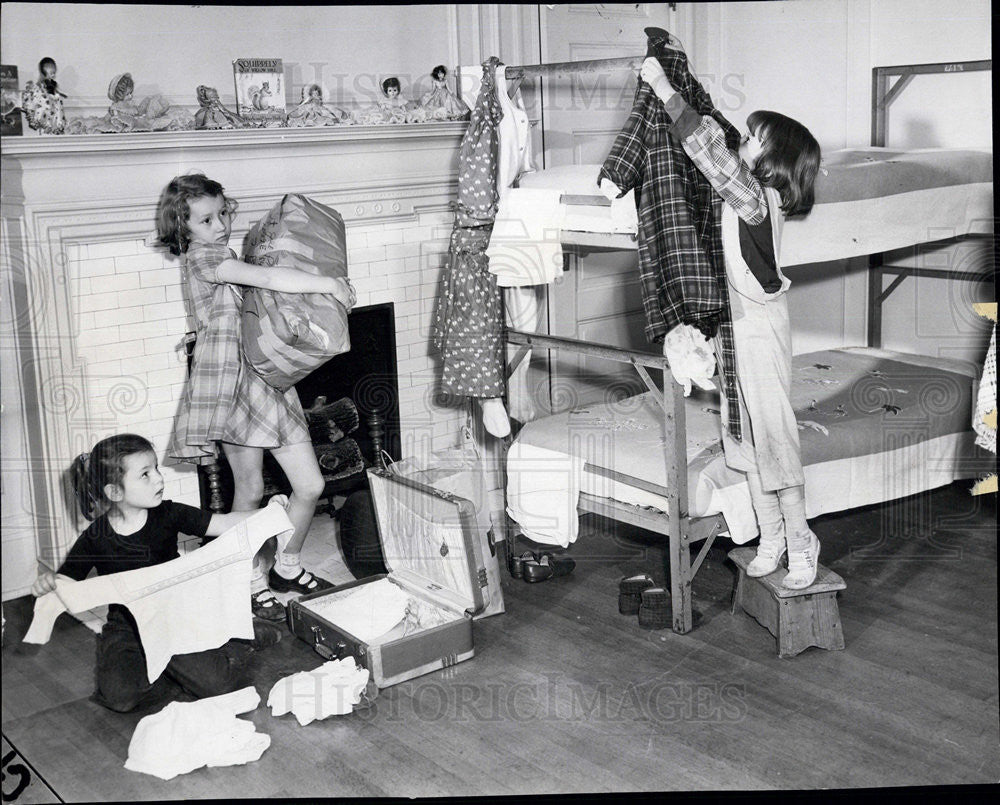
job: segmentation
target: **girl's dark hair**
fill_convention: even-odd
[[[127,456],[139,453],[155,452],[153,445],[144,437],[133,434],[119,434],[98,442],[90,453],[77,456],[72,465],[72,480],[74,489],[82,514],[89,520],[93,520],[102,513],[110,504],[105,495],[104,489],[107,484],[120,485],[125,470],[124,463]]]
[[[401,90],[401,85],[399,79],[395,77],[389,77],[382,82],[382,87],[383,93],[387,95],[389,87],[394,87],[398,90]]]
[[[748,128],[761,140],[762,150],[752,171],[762,184],[775,188],[779,193],[782,201],[781,208],[786,216],[803,215],[810,211],[814,203],[814,186],[820,163],[821,153],[820,146],[806,127],[793,119],[772,111],[754,111],[747,119]]]
[[[156,216],[158,238],[161,245],[166,246],[173,255],[186,253],[190,240],[187,223],[190,213],[189,201],[202,197],[222,197],[230,214],[236,213],[237,203],[225,195],[222,185],[200,173],[193,173],[175,177],[162,192],[158,204]]]
[[[446,76],[448,71],[446,65],[437,65],[431,72],[431,77],[436,80],[438,79],[438,74],[440,73],[442,78]]]

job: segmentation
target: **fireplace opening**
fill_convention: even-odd
[[[399,459],[401,451],[394,304],[390,302],[356,308],[348,316],[351,351],[334,357],[295,385],[308,420],[312,440],[326,484],[317,512],[334,514],[333,497],[368,487],[364,468],[381,465],[381,450],[393,460]],[[198,466],[201,507],[221,512],[230,510],[234,493],[232,475],[223,454],[216,464]],[[274,494],[290,492],[290,487],[280,467],[270,454],[264,451],[264,500]]]

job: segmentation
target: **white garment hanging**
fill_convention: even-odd
[[[548,284],[563,275],[563,253],[560,236],[563,207],[560,201],[561,194],[558,190],[511,188],[501,195],[492,232],[486,252],[489,259],[488,271],[496,276],[498,285],[502,287],[515,287]]]
[[[127,606],[136,622],[146,658],[148,679],[151,683],[161,675],[173,655],[197,652],[217,648],[233,638],[253,639],[254,633],[249,592],[252,560],[263,543],[271,537],[278,536],[279,550],[283,550],[294,529],[284,509],[278,502],[273,502],[203,547],[176,559],[155,566],[76,581],[60,576],[56,580],[56,590],[37,599],[31,625],[23,641],[27,643],[47,643],[55,621],[62,612],[78,613],[104,604],[115,603]]]
[[[253,686],[238,691],[193,702],[172,702],[159,712],[141,719],[131,739],[124,767],[128,770],[152,775],[167,780],[203,767],[241,765],[258,760],[270,744],[270,735],[256,732],[253,722],[238,719],[235,715],[255,710],[261,699]]]
[[[585,462],[579,457],[515,441],[508,452],[507,468],[508,513],[527,537],[539,543],[558,545],[564,548],[577,539],[579,526],[578,505],[582,472]]]
[[[360,701],[369,679],[368,669],[358,667],[352,656],[343,659],[330,661],[309,672],[301,672],[279,679],[269,693],[267,704],[271,709],[271,715],[277,717],[289,713],[293,714],[301,726],[305,726],[315,720],[321,720],[333,715],[344,715],[352,712],[353,706]]]
[[[511,186],[522,173],[534,172],[530,135],[530,125],[520,89],[516,89],[512,98],[507,92],[506,65],[498,65],[495,74],[495,91],[503,116],[498,126],[499,144],[497,178],[497,187],[502,197],[505,189]]]
[[[996,417],[997,401],[996,364],[996,324],[994,323],[977,396],[973,427],[977,435],[976,440],[977,445],[996,454],[996,435],[995,418],[993,428],[986,423],[986,418],[991,413]]]

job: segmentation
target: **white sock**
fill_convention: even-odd
[[[799,485],[778,490],[781,512],[785,523],[786,535],[790,537],[807,532],[808,526],[805,511],[804,486]]]
[[[299,575],[302,570],[300,561],[301,555],[299,552],[293,553],[279,551],[276,555],[276,561],[274,567],[276,573],[286,579],[293,579]]]
[[[510,434],[510,423],[502,398],[495,397],[493,398],[481,398],[480,403],[482,411],[484,426],[489,433],[499,438],[503,438]]]
[[[747,475],[752,504],[756,515],[762,541],[772,541],[784,536],[784,524],[779,496],[776,492],[763,490],[759,474],[755,472],[748,472]]]
[[[255,557],[252,564],[251,583],[250,591],[252,596],[268,588],[264,573],[264,569],[262,561],[259,557]]]

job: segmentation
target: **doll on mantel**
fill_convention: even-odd
[[[196,91],[200,108],[195,115],[195,129],[214,129],[245,128],[246,124],[239,116],[224,107],[221,102],[218,91],[214,88],[199,84]]]
[[[59,91],[56,79],[57,67],[56,63],[51,57],[45,57],[39,63],[39,77],[37,82],[28,81],[22,94],[21,106],[30,128],[45,134],[62,134],[67,126],[62,100],[68,96]]]
[[[427,110],[431,119],[446,120],[458,120],[467,118],[470,113],[469,107],[459,98],[450,91],[447,84],[448,69],[443,65],[438,65],[432,70],[433,88],[421,97],[420,106]]]
[[[350,122],[350,117],[345,111],[338,108],[325,106],[323,102],[323,90],[318,84],[313,83],[303,87],[301,103],[288,113],[287,122],[288,127],[307,127],[337,125],[342,122]]]

